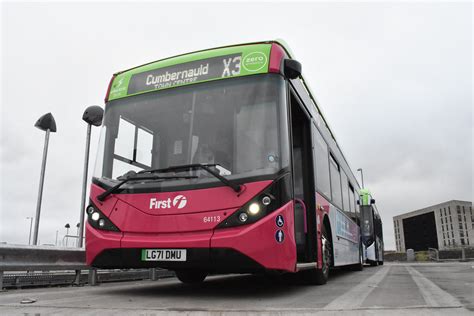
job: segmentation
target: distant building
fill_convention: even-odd
[[[414,249],[415,251],[426,250],[429,248],[436,248],[440,250],[467,246],[474,247],[474,214],[472,208],[472,202],[455,200],[451,200],[446,202],[410,212],[393,217],[396,246],[397,251],[404,252],[408,249]]]

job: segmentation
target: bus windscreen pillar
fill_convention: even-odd
[[[40,217],[43,190],[45,171],[50,132],[56,132],[56,124],[53,116],[51,113],[47,113],[38,119],[38,120],[34,126],[44,131],[45,131],[45,138],[40,178],[38,195],[36,211],[34,231],[33,238],[33,245],[38,245],[38,237]]]

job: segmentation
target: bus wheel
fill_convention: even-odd
[[[379,266],[380,265],[383,265],[384,263],[384,261],[378,261]]]
[[[321,241],[322,241],[322,269],[313,269],[304,271],[303,277],[311,284],[316,285],[321,285],[326,284],[329,276],[329,270],[331,266],[332,260],[332,247],[331,242],[326,231],[326,228],[323,226]]]
[[[376,261],[370,261],[370,266],[377,266],[378,265],[378,261],[374,260]]]
[[[202,271],[190,270],[178,270],[180,271],[175,271],[177,278],[183,283],[189,284],[193,284],[202,283],[207,276],[207,272]]]

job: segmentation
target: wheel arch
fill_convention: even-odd
[[[329,240],[331,243],[331,250],[332,254],[331,266],[334,266],[335,257],[334,256],[334,249],[333,236],[330,221],[328,214],[324,214],[322,224],[326,230],[327,234],[328,234]]]

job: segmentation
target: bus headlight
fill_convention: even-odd
[[[97,212],[93,212],[91,215],[91,219],[94,221],[95,221],[99,220],[100,216],[101,215]]]
[[[288,203],[292,199],[291,182],[291,177],[289,172],[282,175],[272,183],[239,208],[232,214],[216,226],[216,228],[223,228],[240,226],[253,224]]]
[[[120,231],[116,225],[112,223],[112,221],[103,214],[96,206],[91,203],[92,204],[87,207],[88,222],[93,228],[103,230],[111,231],[115,231],[119,232]]]
[[[258,203],[255,202],[250,204],[248,210],[251,215],[257,215],[260,211],[260,207]]]

